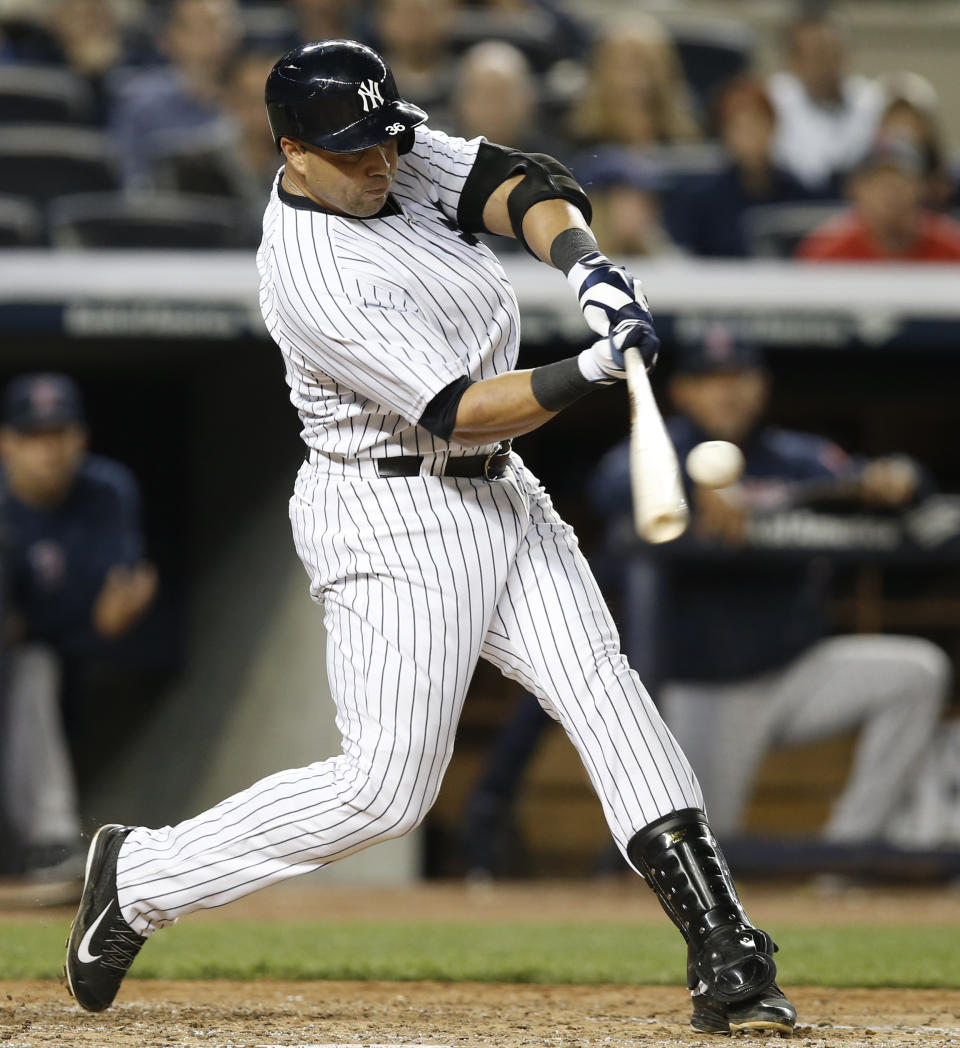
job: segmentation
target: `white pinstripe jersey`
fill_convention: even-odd
[[[624,853],[638,830],[670,812],[704,806],[694,775],[619,647],[616,628],[573,532],[517,455],[499,480],[437,477],[449,445],[416,424],[430,398],[460,376],[484,378],[513,367],[519,334],[516,300],[494,255],[455,228],[456,203],[479,146],[418,128],[414,151],[401,158],[394,196],[400,208],[366,221],[334,215],[273,194],[267,210],[260,263],[264,316],[284,355],[292,400],[300,411],[311,460],[301,466],[289,507],[294,539],[315,599],[324,605],[328,678],[344,743],[340,755],[269,775],[205,812],[171,827],[132,830],[117,859],[117,896],[124,920],[144,936],[196,909],[214,907],[412,830],[433,804],[452,753],[458,720],[479,657],[533,692],[569,734],[600,797],[611,833]],[[380,477],[373,457],[405,453],[424,455],[420,476]]]
[[[301,416],[303,440],[333,472],[348,469],[352,460],[400,454],[474,454],[489,447],[455,448],[417,424],[428,402],[452,381],[465,375],[477,381],[514,368],[519,340],[519,313],[515,295],[495,254],[456,226],[457,205],[482,139],[467,141],[419,126],[412,151],[401,156],[391,194],[393,205],[371,219],[351,218],[280,200],[276,179],[264,217],[264,234],[257,258],[260,275],[260,304],[267,327],[283,353],[291,400]]]

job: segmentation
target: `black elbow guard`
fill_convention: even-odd
[[[567,200],[581,211],[589,225],[592,218],[592,206],[586,194],[568,169],[558,161],[547,155],[538,153],[525,155],[513,154],[521,160],[515,165],[514,174],[523,172],[524,177],[511,192],[507,200],[508,212],[512,228],[517,239],[529,253],[534,254],[523,236],[522,225],[524,217],[528,210],[539,202],[552,199]]]
[[[508,179],[519,174],[524,176],[508,196],[507,207],[511,226],[518,241],[533,255],[522,233],[523,218],[528,210],[540,201],[563,198],[579,209],[589,224],[592,217],[592,207],[588,197],[569,170],[557,160],[545,154],[527,154],[490,143],[481,143],[473,169],[464,186],[458,208],[458,226],[468,232],[486,232],[482,219],[483,208],[493,191]]]

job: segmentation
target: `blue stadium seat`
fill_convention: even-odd
[[[0,124],[56,123],[67,124],[85,121],[89,118],[92,106],[92,93],[88,84],[69,71],[48,66],[0,65]]]
[[[0,136],[0,193],[27,197],[42,203],[67,193],[103,191],[118,188],[119,183],[113,149],[107,137],[99,132],[78,127],[55,124],[30,124],[4,127]]]

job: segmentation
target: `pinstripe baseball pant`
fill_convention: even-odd
[[[460,711],[478,658],[483,656],[534,693],[570,736],[596,789],[613,836],[622,851],[635,832],[672,810],[703,805],[693,772],[619,648],[617,632],[571,528],[561,520],[536,479],[515,456],[505,478],[494,482],[429,476],[383,479],[370,475],[332,478],[304,465],[290,506],[296,547],[310,577],[311,594],[325,606],[328,673],[343,742],[341,755],[266,778],[193,819],[160,830],[137,829],[126,838],[118,864],[118,890],[124,917],[142,935],[197,909],[219,905],[409,831],[421,821],[435,800],[452,751]]]

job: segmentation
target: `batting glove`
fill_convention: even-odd
[[[652,327],[652,318],[640,284],[627,270],[614,264],[601,253],[594,252],[579,260],[568,272],[566,278],[577,294],[579,303],[589,327],[598,334],[606,336],[629,320],[641,321]]]
[[[579,366],[584,377],[591,381],[606,384],[626,378],[624,351],[630,347],[636,346],[648,372],[656,362],[660,343],[651,323],[644,320],[625,318],[616,323],[609,335],[596,341],[579,355]]]

